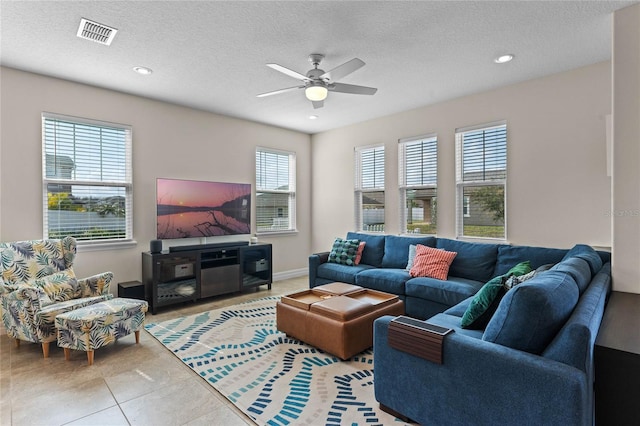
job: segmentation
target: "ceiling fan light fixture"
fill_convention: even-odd
[[[316,84],[313,84],[305,88],[305,94],[308,100],[313,101],[322,101],[326,99],[328,92],[327,88],[324,86]]]
[[[150,68],[139,66],[135,66],[132,70],[141,75],[149,75],[153,73],[153,72]]]
[[[494,59],[494,62],[498,64],[501,64],[509,62],[514,59],[514,55],[512,54],[506,54],[499,56]]]

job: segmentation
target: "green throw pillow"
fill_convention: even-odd
[[[461,323],[461,328],[472,329],[484,329],[495,312],[502,298],[506,292],[504,282],[511,276],[520,276],[528,273],[532,271],[529,260],[516,265],[503,275],[494,277],[483,286],[474,297],[469,305],[462,318]]]
[[[355,265],[355,261],[360,240],[356,239],[352,239],[348,240],[340,238],[336,238],[334,242],[328,258],[328,262],[351,266]]]

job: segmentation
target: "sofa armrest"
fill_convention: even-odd
[[[78,283],[81,289],[80,297],[91,297],[109,294],[110,292],[110,284],[113,278],[113,272],[106,272],[98,274],[82,279],[78,279]]]
[[[319,284],[316,284],[317,274],[317,268],[322,264],[328,262],[329,251],[325,252],[315,253],[309,256],[309,288],[313,288]]]
[[[375,361],[374,378],[375,396],[379,403],[421,424],[474,424],[479,425],[510,424],[561,424],[582,425],[591,423],[591,410],[588,393],[593,384],[589,384],[585,373],[576,368],[539,356],[516,350],[459,333],[451,333],[445,337],[443,347],[443,364],[439,365],[388,346],[388,326],[393,317],[385,316],[374,322],[374,357]]]

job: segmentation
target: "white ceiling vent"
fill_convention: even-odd
[[[117,29],[92,21],[82,18],[78,30],[77,35],[78,37],[106,45],[110,45],[117,32]]]

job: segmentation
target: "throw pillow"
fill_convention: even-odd
[[[532,278],[538,274],[538,270],[537,269],[523,275],[513,275],[504,282],[504,286],[507,291],[518,285]]]
[[[417,246],[413,244],[409,245],[408,261],[407,265],[405,269],[409,272],[413,266],[416,254],[416,250]]]
[[[360,241],[360,243],[359,243],[354,264],[357,265],[361,262],[362,256],[366,243],[365,241]]]
[[[483,286],[474,297],[463,315],[461,322],[461,327],[469,329],[484,329],[495,312],[502,298],[506,293],[507,289],[504,284],[512,276],[520,276],[531,272],[530,262],[526,261],[518,264],[510,269],[506,274],[494,277]]]
[[[68,269],[49,275],[29,281],[29,284],[41,288],[52,302],[63,302],[75,298],[79,290],[78,283],[74,272],[72,268],[68,268]]]
[[[446,280],[450,266],[457,254],[456,252],[451,252],[418,244],[416,247],[416,253],[413,266],[410,270],[410,275],[413,277],[428,277],[442,280]]]
[[[356,239],[347,240],[340,238],[336,238],[334,242],[328,258],[328,262],[351,266],[355,265],[355,261],[357,254],[357,252],[360,241]]]

